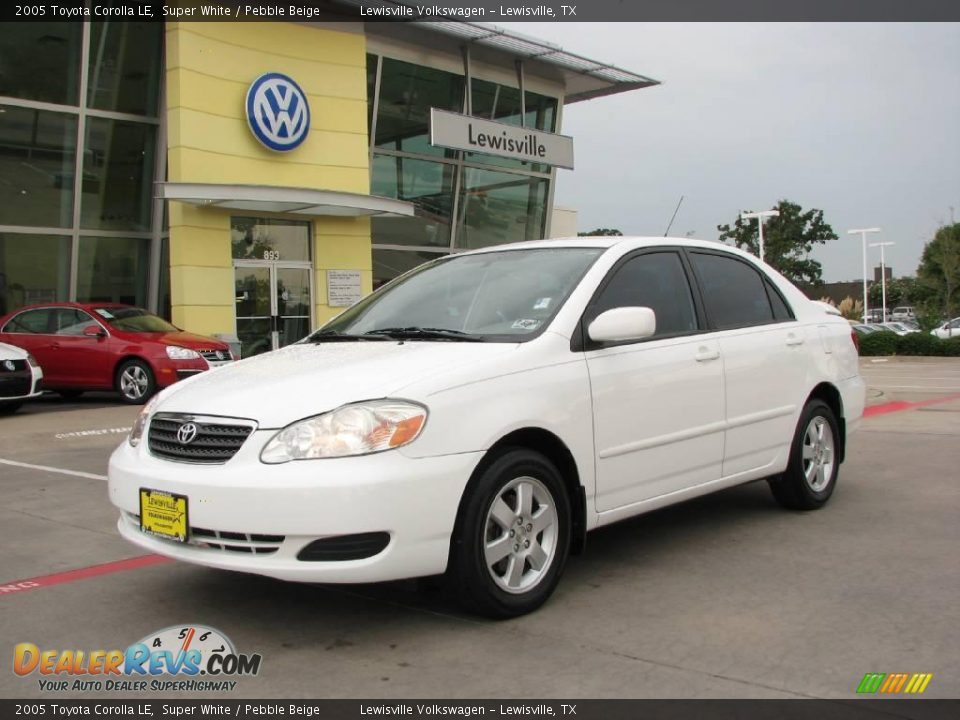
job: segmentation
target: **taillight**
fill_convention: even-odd
[[[859,356],[860,350],[859,334],[855,330],[851,330],[851,338],[854,346]]]

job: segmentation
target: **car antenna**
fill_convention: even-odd
[[[663,236],[667,238],[670,228],[671,228],[676,216],[685,196],[681,195],[677,205],[666,229]]]

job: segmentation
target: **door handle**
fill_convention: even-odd
[[[798,336],[792,333],[787,336],[786,344],[789,346],[798,346],[804,344],[805,341],[804,338]]]
[[[695,357],[696,362],[704,362],[717,359],[720,355],[719,350],[716,349],[700,348]]]

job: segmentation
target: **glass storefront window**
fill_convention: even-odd
[[[233,259],[281,261],[307,261],[311,260],[310,247],[310,222],[251,217],[232,217],[231,222],[231,243]]]
[[[455,151],[429,145],[429,120],[431,107],[458,112],[462,112],[464,89],[464,77],[451,73],[383,57],[381,76],[379,103],[377,113],[375,147],[398,151],[449,157],[455,157]]]
[[[387,282],[424,263],[444,256],[446,253],[383,249],[373,248],[373,289],[375,290]]]
[[[162,23],[110,22],[90,23],[91,32],[88,83],[88,106],[100,109],[147,116],[157,116],[157,101],[160,84],[160,68],[163,27]]]
[[[472,249],[505,243],[542,238],[549,183],[548,179],[477,168],[463,168],[464,176],[461,190],[457,242],[459,248]]]
[[[156,127],[149,124],[88,117],[84,157],[84,170],[81,203],[81,227],[90,229],[113,230],[149,230],[152,206],[154,162]]]
[[[113,302],[145,307],[147,299],[149,256],[149,239],[80,237],[77,285],[77,302]]]
[[[5,105],[0,105],[0,224],[54,227],[69,227],[72,223],[77,118],[70,115]]]
[[[172,308],[170,290],[170,271],[169,238],[161,238],[160,264],[159,273],[160,271],[158,294],[158,314],[168,321],[172,320]]]
[[[0,316],[25,305],[48,302],[64,301],[68,299],[70,270],[71,241],[69,237],[26,234],[0,233]]]
[[[80,73],[82,22],[5,22],[0,24],[0,96],[69,105],[77,105]]]
[[[374,244],[389,244],[449,247],[453,196],[453,186],[456,170],[454,165],[424,160],[393,156],[375,155],[372,164],[371,194],[412,202],[416,207],[417,216],[406,218],[372,218],[372,235]]]

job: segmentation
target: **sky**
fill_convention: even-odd
[[[861,236],[846,235],[851,228],[881,227],[867,242],[895,242],[884,251],[895,276],[914,275],[924,246],[940,225],[960,216],[960,23],[501,23],[501,27],[556,43],[567,50],[660,80],[663,85],[565,106],[561,132],[574,137],[576,170],[558,170],[555,204],[578,210],[580,231],[611,226],[631,235],[663,235],[679,199],[685,197],[669,234],[716,240],[718,224],[733,223],[740,211],[772,208],[781,198],[820,210],[839,238],[813,251],[827,282],[862,279]],[[869,268],[879,264],[880,248],[868,248]]]

